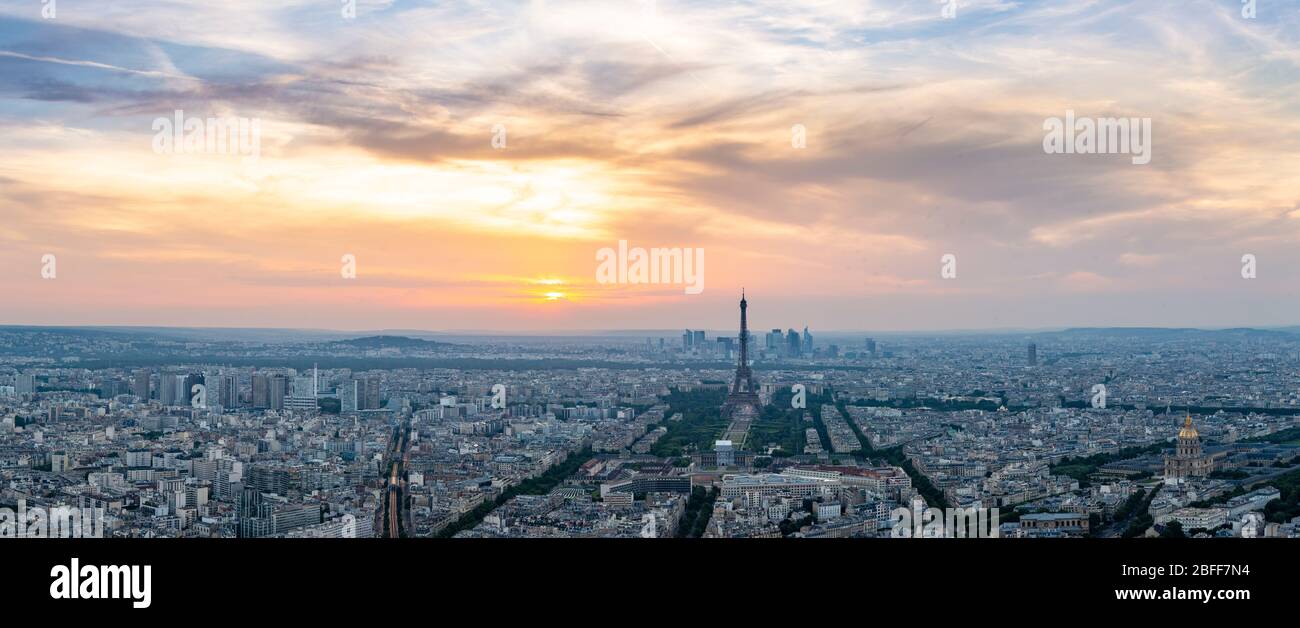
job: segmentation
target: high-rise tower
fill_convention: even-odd
[[[740,333],[739,340],[740,348],[737,369],[732,388],[721,410],[723,418],[732,418],[738,416],[758,416],[761,406],[761,401],[756,391],[748,356],[749,338],[747,323],[747,303],[742,290],[742,298],[740,302]]]

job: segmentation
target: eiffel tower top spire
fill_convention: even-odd
[[[747,302],[742,287],[742,298],[740,302],[740,351],[739,355],[737,376],[748,372],[748,347],[749,335],[747,325]]]

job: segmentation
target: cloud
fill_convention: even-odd
[[[363,1],[354,21],[315,0],[206,2],[61,4],[57,20],[35,20],[29,7],[0,6],[0,128],[4,259],[20,265],[46,248],[70,254],[69,289],[54,292],[16,276],[0,277],[0,289],[90,320],[106,311],[95,299],[148,275],[168,287],[139,297],[156,311],[110,299],[118,314],[178,325],[208,284],[224,298],[265,304],[224,310],[230,324],[257,324],[327,308],[336,327],[375,326],[346,305],[361,295],[398,304],[426,326],[465,327],[433,304],[443,301],[458,313],[505,302],[505,311],[483,319],[521,327],[534,324],[527,278],[550,274],[573,278],[561,307],[580,328],[695,318],[730,324],[728,298],[684,299],[679,291],[587,286],[593,249],[621,240],[708,249],[711,292],[746,286],[772,300],[773,312],[814,311],[823,327],[915,324],[947,328],[1060,320],[1032,304],[1075,296],[1124,295],[1139,322],[1163,324],[1161,304],[1208,290],[1239,290],[1233,276],[1242,252],[1256,253],[1274,278],[1300,268],[1296,158],[1300,155],[1300,57],[1293,51],[1300,13],[1241,20],[1231,4],[1210,1],[962,2],[951,21],[932,0],[697,3],[660,1],[651,15],[642,3],[569,0],[426,4]],[[176,109],[198,116],[233,115],[261,120],[262,158],[253,165],[215,155],[154,155],[151,121]],[[1152,164],[1135,168],[1126,155],[1050,155],[1042,152],[1042,122],[1068,110],[1087,117],[1151,117],[1154,136]],[[331,282],[341,250],[365,256],[372,280],[342,293]],[[1246,323],[1242,308],[1223,303],[1195,309],[1208,322]],[[1082,299],[1070,310],[1080,324],[1116,315],[1096,299]],[[937,259],[948,252],[961,258],[960,280],[937,281]],[[886,312],[870,298],[901,299],[898,311]],[[791,145],[794,125],[806,129],[806,147]],[[299,310],[280,295],[293,293],[315,309]],[[491,143],[498,123],[506,128],[506,147]]]

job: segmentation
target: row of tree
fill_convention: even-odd
[[[869,458],[882,460],[887,463],[902,468],[910,478],[913,486],[924,498],[928,505],[947,509],[950,505],[943,492],[934,485],[926,475],[918,471],[911,461],[904,454],[902,445],[879,450],[874,449],[869,440],[849,414],[846,403],[841,400],[836,405],[862,446],[861,456]]]
[[[705,533],[712,514],[713,506],[720,491],[715,487],[708,491],[703,486],[695,486],[687,503],[684,514],[679,522],[675,535],[678,538],[699,538]]]
[[[493,510],[518,495],[542,495],[548,493],[566,479],[571,476],[594,455],[589,447],[572,454],[563,462],[552,467],[536,478],[530,478],[505,490],[493,500],[484,502],[441,530],[436,536],[440,538],[449,538],[461,531],[474,528]]]
[[[686,392],[673,388],[666,399],[669,405],[669,416],[680,412],[683,418],[679,421],[667,421],[667,433],[655,443],[650,453],[662,457],[676,457],[708,449],[727,426],[727,421],[721,417],[720,410],[728,391],[724,388],[704,388]]]

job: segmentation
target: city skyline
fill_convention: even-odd
[[[1300,537],[1300,397],[1294,392],[1300,333],[1087,330],[1025,338],[911,336],[838,345],[821,335],[775,330],[748,344],[748,294],[739,303],[739,343],[687,329],[678,343],[603,338],[531,343],[491,340],[470,344],[389,337],[232,342],[229,337],[0,327],[0,438],[6,445],[0,508],[80,514],[73,536],[216,538],[903,538],[949,536],[1031,538]],[[42,534],[26,525],[7,535]]]
[[[1267,4],[1247,19],[1238,1],[957,2],[950,16],[934,1],[824,2],[792,7],[766,1],[713,7],[674,2],[359,2],[351,19],[324,2],[283,3],[63,3],[48,18],[37,1],[0,6],[0,213],[0,287],[7,299],[0,323],[23,324],[405,329],[582,330],[660,328],[665,320],[725,330],[741,286],[764,299],[765,316],[824,329],[905,331],[1096,326],[1222,327],[1295,325],[1300,174],[1287,167],[1300,153],[1300,98],[1291,88],[1300,70],[1294,45],[1300,14]],[[699,250],[707,279],[700,294],[683,294],[682,285],[600,283],[597,255],[620,244]],[[1149,156],[1048,154],[1044,128],[1074,118],[1149,120]],[[257,150],[192,147],[159,130],[217,117],[258,123]],[[57,261],[57,278],[44,278],[47,254]],[[354,279],[339,274],[351,256]]]
[[[724,328],[698,327],[626,329],[620,328],[598,329],[484,329],[464,328],[432,329],[269,327],[154,325],[79,325],[7,324],[0,324],[0,329],[19,330],[88,330],[134,332],[157,331],[179,333],[259,334],[273,332],[284,332],[336,336],[342,338],[381,337],[444,337],[448,338],[499,337],[551,337],[636,338],[651,337],[676,338],[685,330],[701,332],[714,336],[736,337]],[[1300,330],[1300,325],[1256,326],[1134,326],[1078,326],[929,329],[814,329],[817,333],[839,339],[875,334],[884,337],[1003,336],[1025,336],[1076,331],[1102,331],[1125,332],[1164,331],[1217,332],[1248,331],[1293,333]],[[796,329],[787,322],[777,325],[783,331]]]

